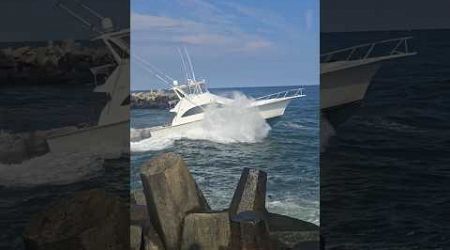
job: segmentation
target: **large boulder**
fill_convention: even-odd
[[[230,216],[233,216],[243,212],[250,211],[258,212],[261,215],[265,216],[266,212],[266,193],[267,173],[258,169],[244,168],[241,175],[238,185],[235,191],[230,204],[229,209]]]
[[[98,190],[90,190],[77,193],[69,198],[58,201],[42,212],[36,215],[27,226],[23,235],[26,249],[35,250],[44,250],[62,249],[66,250],[95,249],[129,249],[130,245],[129,222],[129,213],[128,206],[119,198]]]
[[[141,167],[141,178],[144,190],[145,197],[147,204],[149,217],[155,229],[161,237],[166,249],[169,250],[180,248],[183,220],[188,213],[209,211],[209,207],[203,195],[199,189],[182,158],[174,153],[167,153],[153,159]]]
[[[270,232],[270,236],[273,241],[278,243],[280,249],[291,249],[314,250],[318,250],[320,241],[319,236],[319,226],[309,222],[304,221],[287,216],[273,213],[268,213],[268,224]]]
[[[181,249],[184,250],[199,249],[218,250],[227,249],[229,244],[230,236],[230,224],[228,212],[212,212],[208,213],[192,213],[187,215],[184,220],[183,232]]]

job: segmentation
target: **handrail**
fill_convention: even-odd
[[[254,100],[267,100],[279,98],[298,97],[306,96],[303,93],[303,88],[298,88],[296,89],[292,89],[275,93],[264,96],[259,97]]]
[[[381,44],[387,44],[392,43],[393,47],[389,52],[385,54],[389,56],[396,54],[407,54],[411,53],[409,50],[408,41],[414,37],[409,36],[403,37],[383,40],[371,43],[367,43],[354,46],[342,49],[341,49],[326,53],[320,55],[321,63],[325,63],[328,62],[333,61],[335,55],[339,54],[343,54],[343,58],[345,58],[345,61],[365,59],[369,58],[373,53],[373,52],[377,45],[379,48]],[[362,56],[356,57],[354,55],[358,50],[362,50],[363,54]]]

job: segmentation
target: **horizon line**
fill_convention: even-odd
[[[217,87],[209,87],[209,89],[219,89],[236,88],[255,88],[274,87],[290,87],[315,86],[320,86],[320,84],[310,84],[302,85],[296,84],[294,85],[277,85],[259,86],[235,86]],[[152,89],[150,89],[130,89],[130,91],[148,91]],[[152,88],[155,90],[170,89],[168,88]]]

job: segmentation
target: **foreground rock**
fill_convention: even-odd
[[[245,211],[256,211],[262,214],[266,212],[265,206],[266,192],[267,174],[264,172],[256,169],[244,168],[240,178],[239,182],[232,199],[230,206],[230,215],[233,216]]]
[[[203,212],[209,210],[209,207],[201,192],[198,188],[185,163],[181,157],[172,153],[166,153],[146,164],[141,169],[141,178],[147,203],[149,217],[151,218],[151,222],[165,244],[166,249],[179,249],[182,230],[183,220],[188,213],[197,212]]]
[[[270,236],[272,240],[278,244],[278,249],[287,249],[310,250],[314,250],[319,249],[319,227],[312,223],[303,221],[290,217],[278,214],[272,213],[268,213],[268,224],[270,232]]]
[[[267,174],[262,171],[248,168],[244,169],[228,210],[211,212],[202,194],[181,157],[175,154],[169,153],[155,158],[141,168],[141,177],[145,191],[134,191],[132,195],[131,215],[132,223],[139,225],[144,229],[145,222],[156,229],[147,238],[143,237],[141,241],[141,248],[150,244],[155,249],[205,249],[229,250],[250,249],[278,249],[298,249],[305,250],[319,249],[319,226],[286,216],[267,212],[265,205]],[[148,213],[144,213],[146,206]]]
[[[245,211],[231,217],[232,233],[232,237],[230,247],[232,249],[246,249],[271,250],[275,248],[274,241],[270,237],[266,219],[265,218],[262,213],[253,211]]]
[[[0,163],[9,164],[17,164],[29,159],[43,155],[49,152],[49,148],[46,140],[50,136],[67,133],[73,131],[77,130],[78,127],[70,126],[68,127],[63,127],[54,129],[38,131],[17,133],[16,134],[2,133],[0,131]]]
[[[35,250],[43,250],[62,249],[66,250],[79,249],[129,249],[130,245],[129,220],[129,211],[127,206],[118,198],[107,194],[98,190],[91,190],[77,193],[73,197],[59,201],[51,206],[45,211],[35,216],[25,230],[24,235],[24,240],[26,249]]]
[[[210,213],[191,213],[186,216],[184,222],[181,249],[185,250],[198,249],[219,250],[228,248],[230,237],[230,229],[229,216],[227,212],[212,212]]]

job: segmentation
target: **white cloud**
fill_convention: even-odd
[[[199,24],[191,21],[161,16],[143,14],[132,12],[131,15],[131,27],[133,30],[137,30],[152,31],[160,29],[169,29],[173,30],[180,29],[191,29],[199,25]]]
[[[215,47],[224,51],[252,51],[263,48],[269,47],[272,43],[268,40],[257,35],[244,32],[240,30],[238,26],[232,26],[219,23],[211,23],[207,21],[193,20],[161,16],[131,12],[131,28],[133,31],[133,42],[145,41],[149,47],[151,43],[156,41],[160,44],[164,43],[169,44],[180,44]]]

